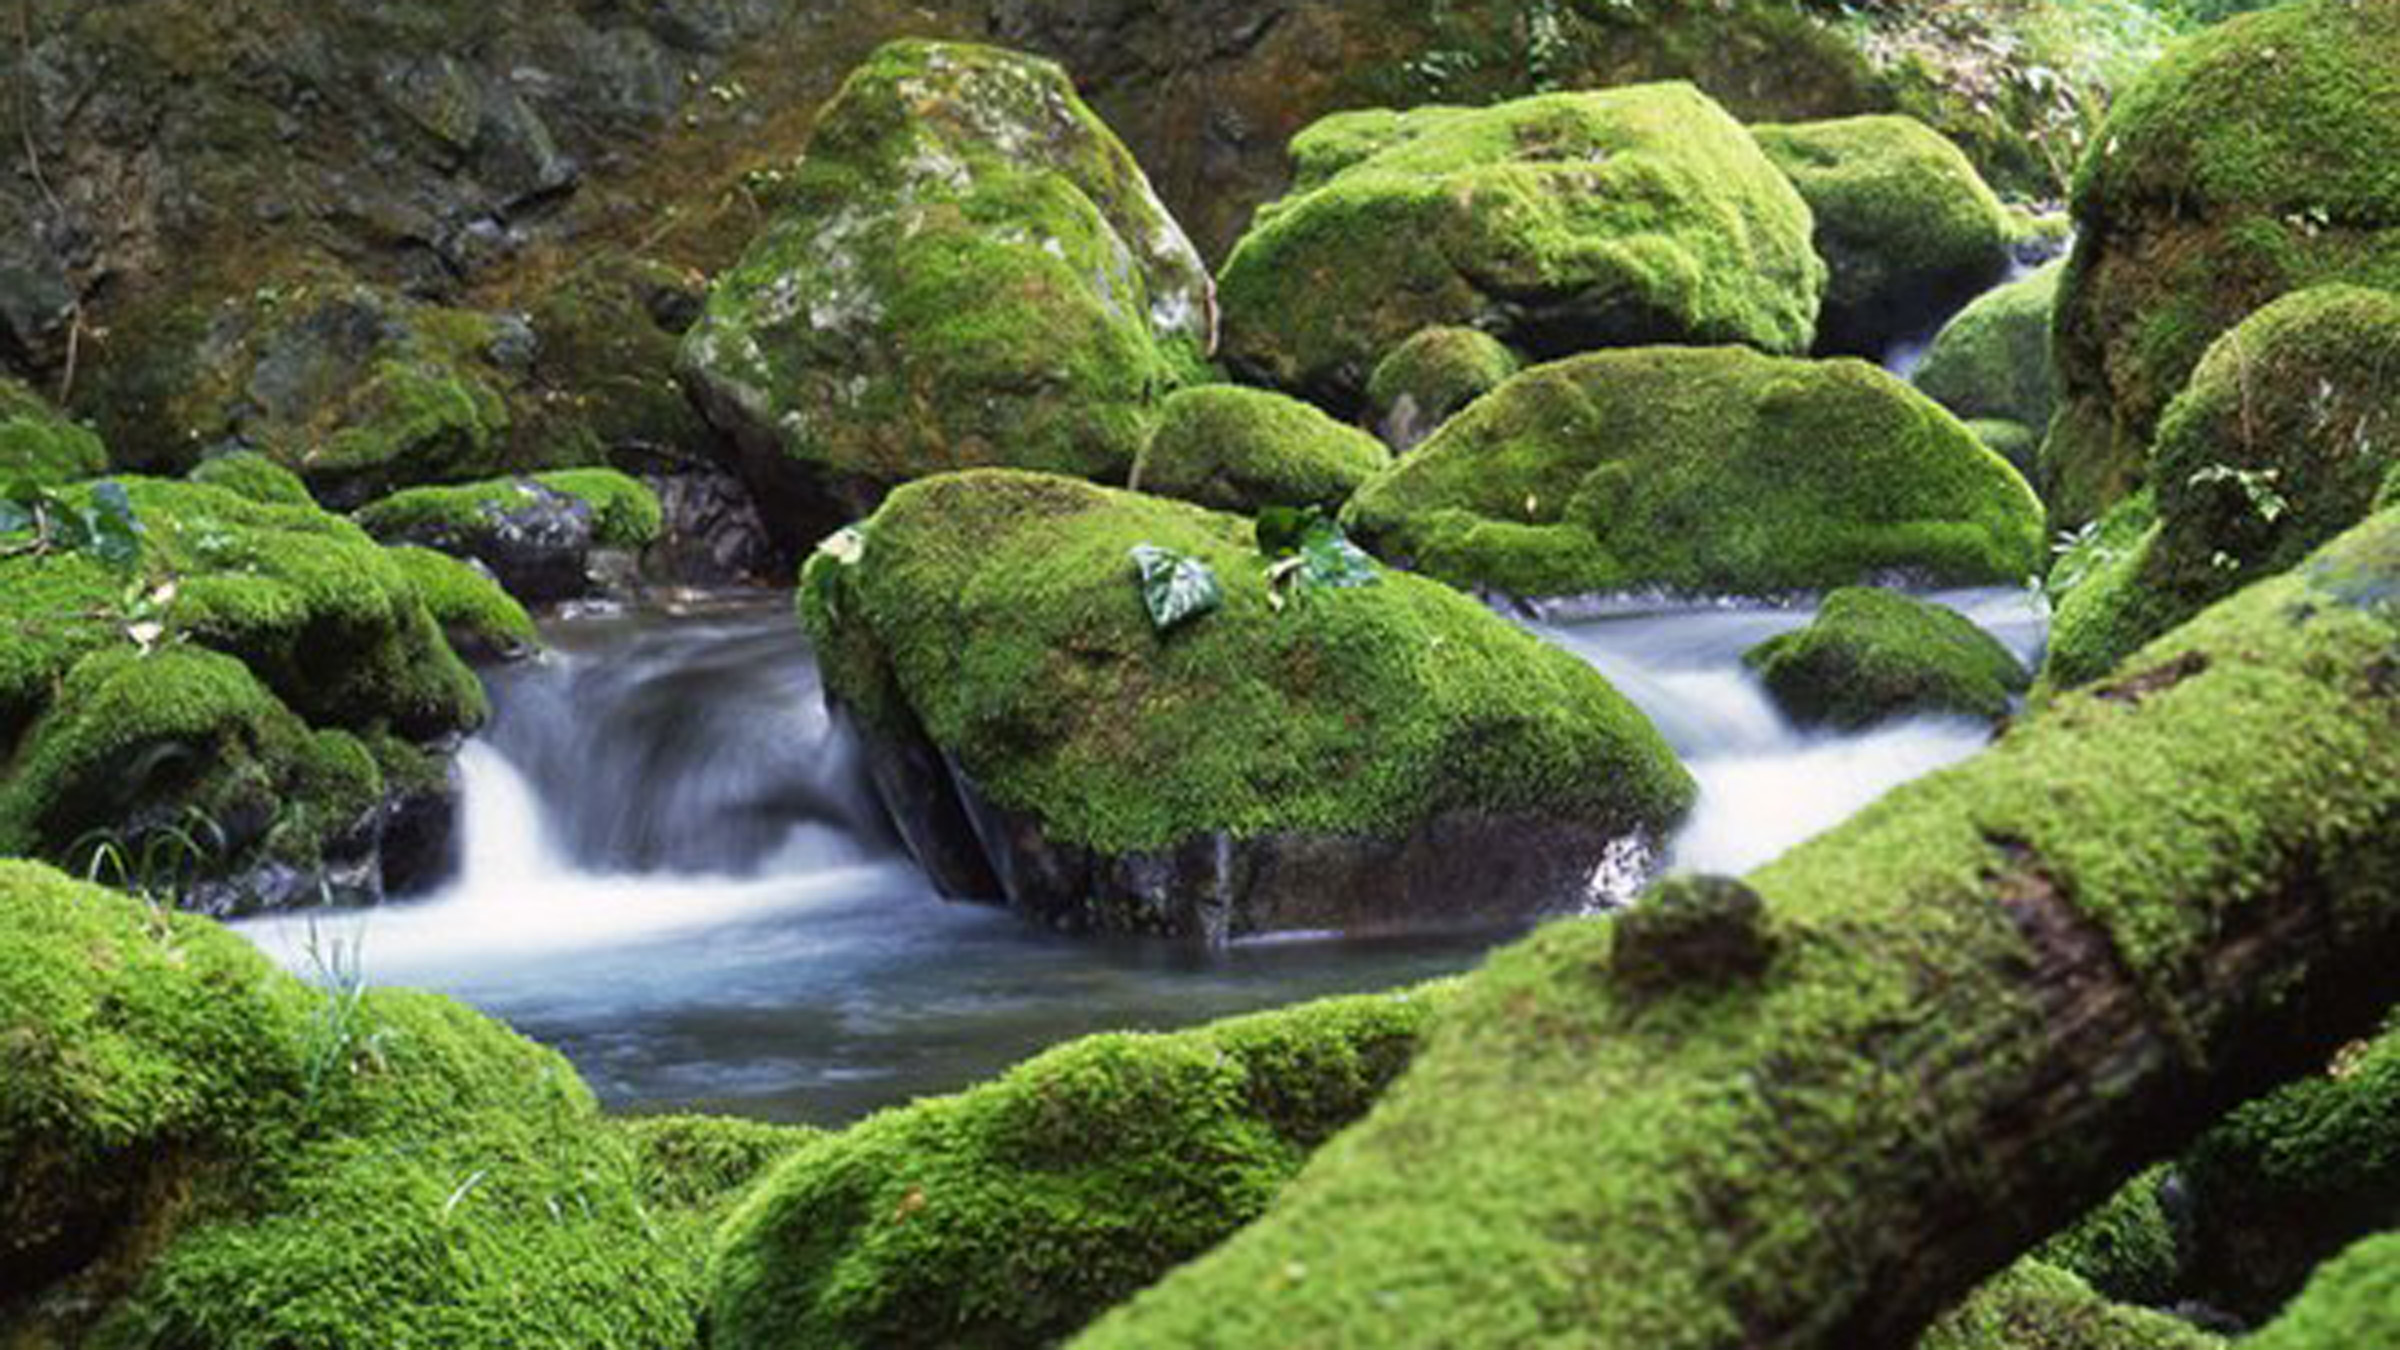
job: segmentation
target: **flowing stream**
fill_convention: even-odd
[[[567,619],[549,625],[552,655],[492,676],[495,721],[464,753],[463,871],[446,892],[415,904],[257,920],[243,930],[273,956],[300,970],[355,962],[372,982],[448,991],[567,1053],[611,1105],[630,1110],[709,1109],[834,1125],[919,1095],[962,1087],[1059,1040],[1102,1029],[1160,1029],[1333,993],[1386,988],[1464,969],[1508,933],[1421,939],[1280,938],[1204,952],[1183,944],[1065,938],[1035,930],[997,908],[940,901],[901,852],[873,801],[856,749],[825,715],[814,664],[784,596],[723,598],[685,611]],[[1988,736],[1979,723],[1921,719],[1853,736],[1806,735],[1786,725],[1739,663],[1742,650],[1809,617],[1803,608],[1619,604],[1530,619],[1534,630],[1595,665],[1650,714],[1702,784],[1702,801],[1675,848],[1677,866],[1737,873],[1834,824],[1891,786],[1972,754]],[[2039,615],[2014,591],[1942,595],[2031,660],[2043,637]]]

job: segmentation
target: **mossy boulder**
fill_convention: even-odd
[[[1228,385],[1210,385],[1179,391],[1164,402],[1157,431],[1136,464],[1132,485],[1139,490],[1237,514],[1254,515],[1267,505],[1320,506],[1334,512],[1366,480],[1390,465],[1391,455],[1374,437],[1331,418],[1313,406],[1272,392]]]
[[[2099,676],[2136,647],[2246,584],[2286,569],[2375,508],[2400,470],[2400,293],[2331,285],[2298,292],[2269,304],[2217,341],[2160,423],[2152,458],[2156,526],[2066,594],[2049,668],[2052,682],[2068,686]]]
[[[911,41],[889,44],[853,73],[821,117],[772,224],[716,283],[681,352],[684,378],[713,421],[738,441],[747,475],[786,541],[806,541],[873,507],[892,486],[936,471],[1002,464],[1123,482],[1155,426],[1159,399],[1197,374],[1214,341],[1215,299],[1206,270],[1123,146],[1077,97],[1065,71],[1047,62],[985,47]]]
[[[1684,83],[1534,97],[1487,108],[1431,107],[1336,114],[1293,141],[1294,192],[1262,210],[1221,274],[1225,359],[1238,373],[1346,412],[1358,404],[1378,363],[1424,328],[1472,326],[1538,358],[1642,342],[1746,343],[1775,352],[1805,352],[1813,338],[1825,271],[1809,244],[1809,209],[1745,131],[1710,98]]]
[[[455,652],[468,661],[512,660],[531,653],[539,646],[539,635],[527,610],[479,563],[420,546],[404,545],[390,548],[391,559],[408,576]]]
[[[920,858],[952,894],[997,897],[1058,926],[1225,937],[1277,929],[1462,927],[1581,902],[1604,861],[1629,875],[1689,804],[1692,786],[1650,724],[1596,673],[1448,588],[1406,574],[1379,574],[1361,586],[1272,581],[1246,520],[1048,475],[985,470],[930,479],[898,491],[865,528],[855,561],[821,553],[803,580],[803,613],[822,658],[829,694],[856,716],[874,742],[878,785]],[[1132,550],[1146,544],[1213,572],[1220,604],[1161,633],[1146,605]]]
[[[2274,1321],[2240,1344],[2252,1350],[2344,1350],[2348,1347],[2390,1344],[2400,1340],[2400,1233],[2389,1233],[2361,1241],[2321,1267],[2301,1294]]]
[[[1965,422],[1966,427],[1987,448],[2007,462],[2030,482],[2038,477],[2044,433],[2027,424],[1997,419],[1970,419]]]
[[[2073,1273],[2111,1300],[2156,1307],[2172,1306],[2186,1285],[2188,1209],[2187,1188],[2173,1166],[2162,1164],[2141,1173],[2103,1204],[2045,1243],[2037,1252],[2038,1259]]]
[[[2021,478],[1945,411],[1889,374],[1858,360],[1805,361],[1731,348],[1644,348],[1593,354],[1529,370],[1478,402],[1353,498],[1344,520],[1376,553],[1453,583],[1535,598],[1656,587],[1693,592],[1756,594],[1839,587],[1893,574],[1939,584],[2011,584],[2037,572],[2044,548],[2041,506]]]
[[[2068,1270],[2039,1260],[2024,1260],[1998,1275],[1924,1333],[1916,1350],[2219,1350],[2230,1343],[2166,1313],[2110,1300]]]
[[[2147,479],[2150,445],[2163,415],[2216,339],[2279,295],[2331,281],[2400,288],[2400,184],[2391,172],[2390,146],[2400,138],[2400,13],[2387,4],[2305,0],[2254,13],[2187,38],[2121,98],[2077,177],[2074,206],[2079,242],[2059,289],[2056,337],[2063,406],[2048,449],[2046,495],[2064,524],[2087,521]]]
[[[455,486],[411,488],[360,508],[355,519],[373,536],[388,544],[413,544],[474,561],[487,568],[509,594],[528,604],[553,603],[585,596],[596,589],[603,551],[637,552],[658,540],[664,523],[659,497],[645,484],[612,469],[578,469]]]
[[[1966,421],[1999,420],[2042,431],[2050,425],[2058,398],[2050,345],[2053,307],[2064,262],[2051,263],[1977,298],[1942,328],[1913,378],[1918,388]]]
[[[314,499],[304,482],[289,469],[255,451],[236,451],[207,458],[187,475],[191,481],[227,490],[261,503],[291,505],[314,505]]]
[[[229,1347],[402,1345],[655,1346],[693,1343],[705,1234],[733,1190],[805,1131],[777,1144],[752,1126],[710,1144],[707,1176],[665,1175],[661,1162],[694,1156],[702,1127],[619,1126],[605,1119],[566,1061],[454,1002],[414,992],[308,988],[224,929],[14,861],[0,863],[0,1209],[0,1336],[11,1343]]]
[[[87,550],[20,553],[0,567],[0,816],[0,851],[87,865],[104,844],[136,857],[182,833],[202,846],[174,868],[188,902],[218,911],[317,899],[322,885],[366,897],[426,879],[396,870],[390,836],[430,798],[447,796],[446,750],[486,715],[484,693],[448,644],[410,574],[352,523],[309,506],[265,503],[207,484],[126,479],[127,497],[142,529],[140,555],[120,569]]]
[[[688,398],[676,371],[680,340],[697,319],[706,295],[705,279],[695,272],[613,248],[580,256],[530,299],[524,316],[537,342],[526,386],[515,400],[516,441],[522,446],[547,440],[573,447],[562,453],[553,448],[549,462],[608,463],[648,469],[705,462],[716,452],[718,435]]]
[[[1999,200],[1959,148],[1920,121],[1904,116],[1888,115],[1752,128],[1758,144],[1799,190],[1814,216],[1814,245],[1831,272],[1817,327],[1816,350],[1822,354],[1879,358],[1897,342],[1925,333],[1971,298],[2003,279],[2011,263],[2013,227]]]
[[[797,1347],[1027,1347],[1057,1344],[1098,1314],[1251,1221],[1317,1146],[1362,1114],[1407,1063],[1440,991],[1434,988],[1321,1002],[1168,1035],[1105,1035],[1078,1041],[1023,1064],[991,1084],[885,1113],[799,1151],[764,1180],[728,1221],[714,1254],[709,1309],[711,1344],[733,1350]]]
[[[22,381],[0,375],[0,486],[20,482],[53,485],[95,476],[107,468],[107,451],[99,436],[61,413]]]
[[[1396,455],[1412,451],[1462,409],[1520,372],[1524,365],[1518,355],[1491,335],[1469,328],[1434,327],[1409,338],[1377,364],[1367,386],[1367,421]]]
[[[1745,653],[1744,662],[1757,672],[1784,713],[1800,723],[1854,729],[1904,715],[1952,715],[1995,721],[2008,714],[2013,697],[2030,683],[2030,675],[2004,645],[1953,609],[1895,592],[1871,588],[1846,588],[1832,593],[1808,627],[1772,638]]]

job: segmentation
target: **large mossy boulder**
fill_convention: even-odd
[[[2339,285],[2308,289],[2272,302],[2214,343],[2183,393],[2162,417],[2151,459],[2154,488],[2130,514],[2154,514],[2155,526],[2131,541],[2115,540],[2110,557],[2067,590],[2059,610],[2048,674],[2054,684],[2071,685],[2095,678],[2137,647],[2244,585],[2286,569],[2393,496],[2400,479],[2400,293]],[[2112,522],[2101,534],[2119,537],[2131,531]]]
[[[2352,0],[2302,0],[2234,20],[2187,39],[2122,97],[2078,175],[2074,205],[2079,241],[2059,291],[2056,336],[2063,405],[2045,455],[2045,495],[2064,524],[2087,521],[2146,480],[2153,433],[2213,341],[2272,299],[2328,281],[2400,288],[2400,180],[2393,175],[2391,147],[2400,140],[2400,8]]]
[[[152,856],[163,841],[191,840],[170,871],[190,904],[221,911],[320,899],[323,888],[366,897],[426,880],[419,867],[441,863],[439,844],[412,837],[423,827],[439,833],[451,795],[447,754],[486,714],[483,690],[455,654],[409,573],[354,524],[309,506],[261,502],[204,484],[127,479],[124,502],[140,529],[138,552],[118,563],[92,548],[25,549],[0,560],[0,854],[36,855],[80,866]],[[95,510],[106,485],[67,494],[66,510]]]
[[[417,545],[481,564],[520,602],[539,605],[581,598],[600,586],[601,554],[635,554],[660,538],[664,515],[656,492],[616,470],[582,468],[457,486],[412,488],[362,507],[354,516],[365,530],[383,543]]]
[[[854,73],[821,117],[772,224],[713,286],[704,315],[683,341],[682,373],[709,416],[739,443],[746,474],[787,540],[810,538],[872,508],[893,485],[939,471],[1002,464],[1123,482],[1156,423],[1159,398],[1197,374],[1214,341],[1215,299],[1204,267],[1123,146],[1077,97],[1065,71],[1047,62],[985,47],[909,41],[888,45]]]
[[[1366,420],[1396,455],[1410,452],[1474,400],[1496,388],[1523,369],[1522,358],[1497,339],[1476,329],[1437,327],[1424,330],[1404,342],[1377,364],[1368,384]]]
[[[2050,349],[2053,309],[2063,261],[2045,266],[1978,297],[1942,328],[1912,378],[1918,388],[1970,424],[1995,420],[2028,429],[2037,437],[2047,430],[2057,407],[2057,382]]]
[[[97,434],[66,417],[22,381],[0,375],[0,487],[23,482],[52,485],[97,475],[107,468],[107,451]]]
[[[1897,342],[1920,336],[1971,298],[2003,279],[2011,263],[2012,225],[1998,198],[1958,147],[1924,124],[1906,116],[1869,116],[1832,121],[1752,128],[1759,145],[1799,190],[1814,216],[1814,244],[1831,273],[1817,328],[1816,350],[1822,354],[1880,358]]]
[[[1390,453],[1372,436],[1333,419],[1313,406],[1272,392],[1228,385],[1210,385],[1179,391],[1163,404],[1158,429],[1136,463],[1132,485],[1139,490],[1246,516],[1272,505],[1319,506],[1335,512],[1361,484],[1392,463]]]
[[[0,1339],[14,1345],[277,1347],[395,1345],[657,1348],[694,1343],[706,1232],[733,1190],[805,1132],[774,1140],[752,1126],[725,1133],[700,1124],[621,1126],[607,1120],[565,1060],[460,1005],[426,994],[303,985],[217,925],[12,861],[0,862],[0,1253]],[[707,1163],[681,1175],[661,1174],[675,1160]]]
[[[709,1314],[711,1344],[725,1350],[866,1346],[1011,1348],[1055,1345],[1099,1314],[1253,1220],[1316,1147],[1362,1114],[1407,1063],[1442,990],[1433,988],[1331,1000],[1166,1035],[1098,1035],[1050,1052],[979,1088],[885,1113],[799,1151],[768,1176],[730,1218],[713,1254]]]
[[[2021,478],[1938,405],[1864,361],[1797,361],[1731,348],[1643,348],[1600,353],[1531,369],[1480,401],[1354,497],[1344,520],[1376,553],[1452,583],[1532,598],[1656,588],[1705,593],[1764,594],[1845,586],[1891,574],[1939,584],[2012,584],[2036,573],[2043,554],[2042,508]]]
[[[1897,717],[1914,715],[1959,716],[1998,721],[2032,678],[2006,646],[1952,609],[1895,592],[1871,588],[1846,588],[1832,593],[1808,627],[1770,639],[1744,654],[1745,663],[1755,670],[1786,715],[1803,724],[1855,729]]]
[[[1745,130],[1708,97],[1684,83],[1534,97],[1487,108],[1433,107],[1338,114],[1313,126],[1291,145],[1297,178],[1291,195],[1263,210],[1222,271],[1225,360],[1240,373],[1345,412],[1358,404],[1378,362],[1420,331],[1431,326],[1474,326],[1536,357],[1648,342],[1745,343],[1776,352],[1806,352],[1812,340],[1826,271],[1811,248],[1809,209]]]
[[[998,899],[1060,927],[1223,937],[1280,929],[1364,930],[1470,926],[1583,903],[1605,863],[1612,877],[1633,873],[1689,804],[1693,787],[1653,728],[1595,672],[1451,590],[1425,579],[1346,566],[1348,585],[1269,573],[1246,520],[1048,475],[986,470],[926,480],[897,492],[846,549],[814,558],[803,585],[803,613],[822,657],[828,690],[868,731],[880,787],[914,850],[950,893]],[[1133,553],[1146,545],[1213,572],[1217,606],[1160,632]]]

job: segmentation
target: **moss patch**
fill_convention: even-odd
[[[2027,687],[2031,677],[2003,644],[1954,611],[1892,591],[1848,587],[1830,594],[1814,621],[1804,629],[1775,637],[1745,653],[1744,662],[1758,672],[1785,713],[1803,723],[1855,728],[1911,714],[1960,715],[1996,721],[2008,712],[2013,695]]]
[[[1736,349],[1654,348],[1596,354],[1532,369],[1474,405],[1427,444],[1354,496],[1345,521],[1373,549],[1444,580],[1528,596],[1568,595],[1656,586],[1699,592],[1754,593],[1833,588],[1892,572],[1953,584],[2007,583],[2034,574],[2042,553],[2041,507],[2019,476],[1938,406],[1878,369],[1856,361],[1802,362]]]
[[[2168,1214],[2162,1189],[2177,1182],[2172,1168],[2160,1165],[2143,1172],[2103,1204],[2042,1246],[2038,1258],[2074,1274],[2112,1300],[2163,1307],[2173,1302],[2181,1285],[2184,1261],[2176,1225]]]
[[[2318,1272],[2306,1289],[2280,1317],[2242,1344],[2255,1350],[2336,1350],[2341,1347],[2389,1344],[2400,1338],[2400,1234],[2389,1234],[2359,1242]]]
[[[22,481],[53,485],[95,476],[107,469],[107,451],[98,435],[61,414],[19,379],[0,376],[0,485]]]
[[[2057,394],[2050,347],[2052,311],[2064,262],[2052,263],[1975,300],[1944,327],[1913,378],[1918,388],[1965,420],[2000,419],[2033,428],[2047,428],[2054,414]]]
[[[1474,400],[1496,388],[1521,371],[1523,362],[1512,350],[1488,334],[1472,329],[1438,326],[1424,330],[1404,342],[1377,364],[1367,390],[1367,414],[1370,422],[1396,452],[1410,451]]]
[[[1325,1001],[1167,1036],[1111,1035],[1088,1038],[1038,1057],[983,1088],[885,1113],[795,1153],[728,1221],[712,1264],[711,1343],[727,1347],[1008,1347],[1053,1344],[1110,1306],[1249,1222],[1318,1145],[1360,1115],[1407,1062],[1439,989]]]
[[[634,478],[610,469],[576,469],[453,486],[412,488],[360,508],[355,517],[361,526],[378,537],[454,534],[467,537],[490,530],[498,519],[530,499],[529,483],[574,498],[592,508],[594,541],[605,546],[639,549],[657,540],[663,528],[663,509],[655,492]]]
[[[1342,410],[1357,404],[1378,361],[1427,326],[1473,326],[1537,356],[1646,341],[1745,342],[1773,351],[1804,352],[1812,339],[1825,270],[1810,247],[1808,207],[1724,110],[1689,85],[1665,84],[1527,99],[1482,109],[1439,107],[1339,114],[1312,127],[1292,143],[1298,190],[1263,210],[1222,271],[1226,360],[1244,374]]]
[[[1830,278],[1819,321],[1816,348],[1820,353],[1880,357],[1894,342],[1925,330],[1955,306],[2000,280],[2008,269],[2013,228],[1998,199],[1959,148],[1922,123],[1904,116],[1872,116],[1751,129],[1766,155],[1792,180],[1814,215],[1814,246],[1829,266]]]
[[[1917,1344],[1917,1350],[2214,1350],[2229,1343],[2161,1312],[2111,1302],[2071,1272],[2039,1260],[2027,1260],[2002,1273],[1929,1329]]]
[[[213,457],[202,462],[188,475],[191,481],[227,490],[261,503],[292,505],[314,505],[314,500],[303,481],[287,468],[254,451],[240,451]]]
[[[411,545],[392,548],[391,557],[414,585],[453,648],[466,657],[518,655],[539,646],[539,634],[525,608],[511,596],[488,573],[471,563],[431,549]]]
[[[1132,483],[1138,490],[1188,501],[1213,509],[1251,516],[1268,505],[1318,505],[1336,511],[1361,484],[1391,463],[1389,452],[1371,436],[1334,420],[1310,405],[1266,391],[1221,385],[1182,390],[1164,402],[1158,430],[1136,465]]]

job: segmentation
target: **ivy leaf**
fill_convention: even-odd
[[[1321,530],[1311,532],[1302,544],[1300,578],[1304,586],[1349,588],[1375,584],[1380,580],[1380,569],[1373,558],[1346,538],[1336,525],[1326,522]]]
[[[1269,505],[1257,514],[1254,531],[1260,554],[1272,560],[1298,555],[1309,529],[1325,521],[1321,509],[1315,506],[1301,507]]]
[[[1212,570],[1198,559],[1149,544],[1141,544],[1130,551],[1137,570],[1143,598],[1155,630],[1163,633],[1218,608],[1223,600],[1222,590]]]
[[[83,515],[88,549],[104,564],[119,570],[129,568],[139,559],[141,552],[141,526],[135,515],[128,493],[122,484],[112,480],[96,484],[91,491],[92,508]]]

